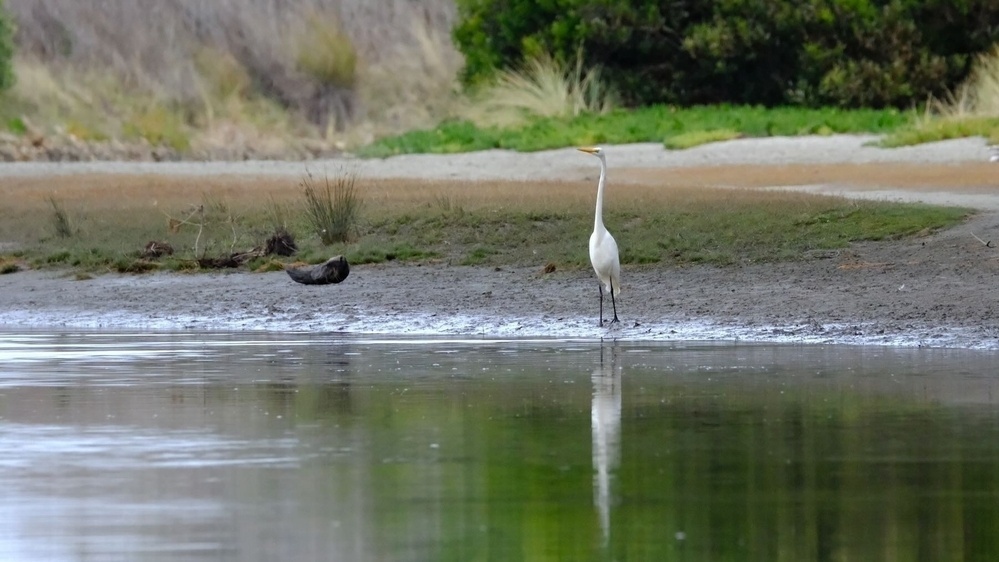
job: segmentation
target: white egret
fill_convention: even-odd
[[[595,209],[594,229],[589,239],[589,253],[592,266],[597,276],[600,299],[600,325],[603,326],[603,300],[604,290],[610,293],[614,315],[612,323],[619,322],[616,310],[616,295],[620,293],[620,265],[618,247],[616,241],[603,225],[602,212],[607,167],[604,152],[601,147],[582,147],[577,150],[596,156],[600,161],[600,174],[598,184]]]

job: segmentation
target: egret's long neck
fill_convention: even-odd
[[[606,177],[606,163],[604,159],[600,157],[600,173],[597,192],[595,209],[594,230],[596,233],[605,229],[602,219],[602,211]]]

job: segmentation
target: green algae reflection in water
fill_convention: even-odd
[[[712,349],[720,366],[678,364],[668,356],[632,355],[626,347],[583,353],[568,364],[531,370],[488,363],[491,376],[482,376],[477,362],[458,370],[469,376],[405,386],[371,387],[369,416],[386,424],[373,434],[374,450],[394,452],[371,465],[376,524],[399,550],[445,560],[527,559],[748,560],[986,560],[999,550],[999,417],[989,394],[975,394],[983,386],[994,388],[991,378],[946,381],[947,373],[896,373],[892,364],[815,366],[783,356],[787,364],[724,365],[732,350]]]
[[[0,558],[61,558],[167,559],[398,560],[687,560],[692,561],[993,560],[999,551],[999,389],[994,354],[965,351],[844,347],[517,341],[397,341],[317,335],[191,333],[164,335],[69,334],[0,340]]]

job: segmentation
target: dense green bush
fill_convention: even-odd
[[[12,67],[13,45],[13,26],[7,14],[4,9],[3,0],[0,0],[0,91],[10,87],[13,83],[14,78]]]
[[[466,58],[463,78],[468,85],[489,77],[497,69],[515,66],[542,51],[567,61],[581,53],[587,65],[598,65],[627,104],[656,103],[709,104],[724,102],[744,104],[864,107],[907,107],[944,94],[967,75],[974,55],[985,51],[999,40],[999,3],[989,0],[710,0],[695,2],[679,0],[458,0],[460,19],[454,30],[454,39]]]

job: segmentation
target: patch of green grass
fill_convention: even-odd
[[[201,269],[197,261],[193,259],[172,259],[164,261],[160,269],[164,270],[182,272],[195,272]]]
[[[727,265],[743,262],[764,262],[803,259],[812,251],[844,248],[854,242],[896,239],[946,228],[964,219],[968,210],[915,204],[895,204],[876,202],[858,202],[830,199],[825,201],[803,201],[775,213],[773,206],[739,203],[712,210],[669,212],[656,214],[636,223],[634,214],[611,216],[605,220],[611,229],[616,222],[619,226],[613,231],[621,248],[622,264],[667,263],[703,263]]]
[[[28,129],[22,117],[16,116],[14,117],[6,118],[6,127],[8,131],[16,135],[23,135],[27,133]]]
[[[358,150],[359,156],[383,158],[394,155],[413,153],[455,153],[491,149],[500,147],[500,130],[492,127],[479,128],[470,121],[447,120],[432,129],[416,130],[397,136],[385,138]]]
[[[88,270],[106,269],[123,271],[121,264],[131,262],[137,259],[134,252],[118,253],[106,248],[95,246],[86,247],[82,243],[71,249],[71,256],[68,263],[76,268]]]
[[[477,184],[401,182],[393,185],[363,184],[364,191],[379,204],[369,206],[352,240],[327,246],[317,237],[302,207],[280,219],[299,242],[295,258],[258,257],[240,267],[251,270],[276,269],[292,260],[318,264],[340,253],[353,265],[397,261],[499,266],[551,266],[558,270],[589,267],[587,241],[593,226],[593,187],[590,182],[481,182]],[[633,266],[648,264],[677,265],[699,263],[716,265],[806,259],[816,250],[843,248],[854,242],[917,236],[955,225],[970,213],[964,209],[848,199],[807,194],[719,188],[620,184],[613,190],[604,210],[604,221],[619,243],[622,264]],[[199,204],[179,214],[167,212],[183,208],[196,191],[150,209],[142,198],[126,210],[116,205],[125,201],[117,190],[106,194],[108,201],[68,199],[79,212],[73,238],[56,238],[47,223],[52,208],[42,200],[30,200],[16,213],[0,208],[0,239],[12,241],[22,254],[18,261],[33,267],[70,267],[91,272],[140,271],[153,267],[176,271],[199,270],[198,258],[244,253],[259,247],[272,232],[274,200],[241,196],[234,205],[220,194],[203,193]],[[166,240],[176,252],[162,257],[156,266],[138,262],[149,240]],[[94,197],[97,189],[84,191]]]
[[[919,124],[903,128],[888,135],[881,141],[880,145],[886,147],[897,147],[974,136],[983,136],[991,143],[995,144],[999,143],[999,117],[965,116],[954,116],[952,117],[940,117],[928,119]]]
[[[509,127],[478,127],[467,121],[446,121],[433,129],[415,131],[379,140],[361,149],[358,154],[369,157],[381,157],[409,153],[449,153],[498,148],[526,151],[533,151],[579,145],[643,142],[672,142],[671,138],[707,134],[712,131],[728,131],[745,137],[788,136],[845,133],[887,133],[914,122],[915,113],[892,110],[845,110],[834,108],[809,109],[805,108],[766,108],[754,106],[700,106],[685,108],[661,105],[629,110],[620,109],[603,113],[585,113],[572,117],[552,117],[538,118],[521,125]]]
[[[382,263],[392,261],[416,261],[438,257],[436,252],[417,248],[404,242],[399,242],[388,246],[368,244],[361,245],[348,252],[345,256],[348,262],[357,265],[363,264]]]
[[[839,198],[798,196],[786,201],[773,195],[741,197],[730,191],[733,201],[716,198],[707,201],[686,203],[679,201],[664,205],[626,202],[605,210],[605,222],[619,243],[623,265],[704,263],[717,265],[803,259],[812,251],[845,248],[852,242],[892,239],[935,231],[959,223],[969,212],[964,209],[878,202],[859,202]],[[367,237],[377,240],[382,247],[406,243],[457,264],[497,266],[553,263],[560,268],[588,267],[587,240],[593,226],[591,209],[547,213],[525,210],[470,209],[458,216],[408,214],[372,225]]]
[[[69,250],[61,249],[44,256],[42,259],[42,263],[52,265],[67,264],[73,259],[73,255]]]
[[[483,246],[479,246],[472,249],[460,263],[462,265],[480,265],[487,262],[488,257],[496,253],[496,250],[492,248]]]

